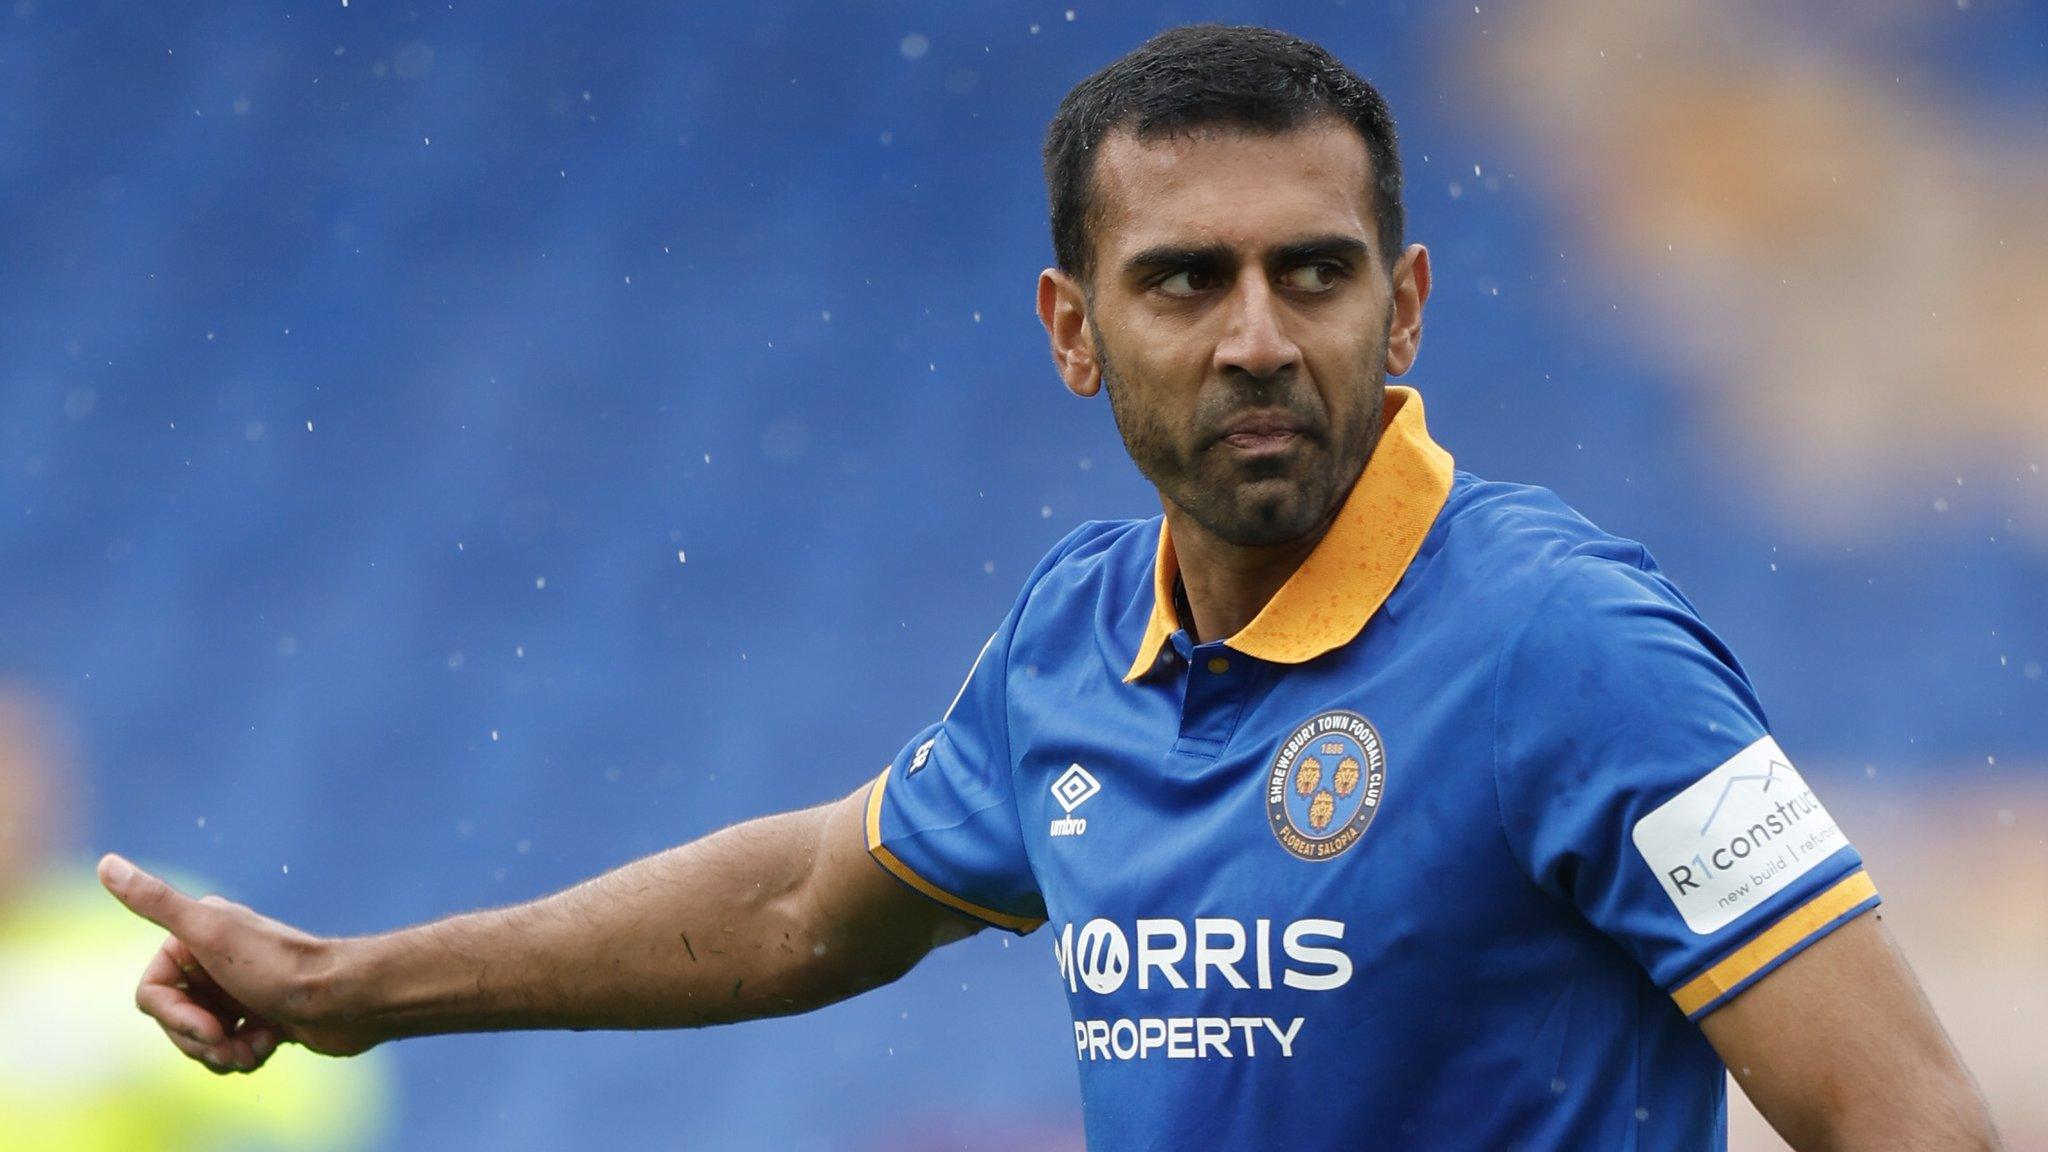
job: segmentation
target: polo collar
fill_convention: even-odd
[[[1235,651],[1265,661],[1298,665],[1351,642],[1385,601],[1416,555],[1448,496],[1452,483],[1453,457],[1428,436],[1421,396],[1411,388],[1390,385],[1386,390],[1382,437],[1333,521],[1307,558],[1251,622],[1224,643]],[[1168,528],[1162,520],[1154,569],[1153,604],[1146,630],[1124,682],[1137,682],[1157,667],[1162,648],[1181,627],[1174,604],[1174,585],[1180,571]]]

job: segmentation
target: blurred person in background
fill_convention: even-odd
[[[79,782],[74,741],[41,697],[19,683],[0,684],[0,1025],[0,1147],[12,1152],[210,1152],[222,1149],[335,1152],[374,1147],[390,1106],[389,1074],[384,1061],[342,1064],[299,1051],[279,1060],[277,1077],[256,1085],[223,1079],[162,1051],[160,1041],[122,996],[137,948],[152,947],[156,936],[144,925],[111,909],[75,860],[72,810]]]

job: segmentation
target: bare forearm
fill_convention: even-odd
[[[367,1023],[382,1039],[441,1032],[542,1028],[641,1028],[693,1026],[805,1011],[894,979],[930,947],[909,947],[865,909],[838,898],[821,905],[817,873],[846,851],[834,838],[855,836],[844,803],[757,820],[649,857],[532,904],[462,916],[377,937],[338,942],[328,984],[333,1011]]]

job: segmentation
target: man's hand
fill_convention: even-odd
[[[194,899],[120,857],[111,854],[100,861],[99,877],[108,890],[131,910],[172,933],[145,969],[136,991],[136,1007],[153,1019],[182,1052],[217,1072],[252,1071],[263,1064],[281,1042],[292,1041],[327,1055],[349,1055],[368,1049],[376,1040],[362,1031],[320,1021],[318,998],[329,943],[216,896]]]

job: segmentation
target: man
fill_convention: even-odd
[[[1426,429],[1419,395],[1384,385],[1415,363],[1430,284],[1428,252],[1404,243],[1393,124],[1378,94],[1317,47],[1266,30],[1203,27],[1167,32],[1071,91],[1049,131],[1046,156],[1058,266],[1040,274],[1037,305],[1062,379],[1078,395],[1106,391],[1128,451],[1162,496],[1163,519],[1082,525],[1039,564],[942,720],[911,740],[880,778],[837,803],[733,827],[534,903],[362,939],[317,939],[221,900],[193,901],[110,856],[101,875],[119,899],[172,932],[136,994],[178,1048],[218,1069],[252,1070],[285,1040],[342,1055],[397,1037],[457,1030],[691,1026],[808,1010],[896,978],[932,948],[992,924],[1025,933],[1047,922],[1071,1005],[1091,1148],[1719,1148],[1725,1060],[1776,1127],[1801,1148],[1990,1148],[1997,1142],[1981,1098],[1874,914],[1877,897],[1855,852],[1771,738],[1741,670],[1638,545],[1603,534],[1545,492],[1459,474]]]

